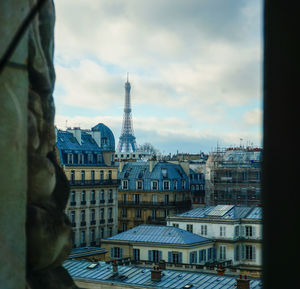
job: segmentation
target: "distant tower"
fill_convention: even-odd
[[[133,152],[137,150],[136,138],[135,138],[133,129],[131,113],[131,107],[130,94],[131,86],[128,80],[128,72],[127,75],[127,81],[125,84],[125,103],[122,128],[121,134],[118,145],[117,152],[123,152],[128,153]]]

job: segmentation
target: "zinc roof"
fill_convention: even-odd
[[[260,207],[238,206],[234,205],[220,205],[216,206],[210,206],[202,208],[196,208],[181,214],[175,215],[178,216],[196,218],[204,218],[208,217],[212,218],[231,219],[238,219],[242,218],[251,219],[262,219],[262,208]]]
[[[220,276],[209,274],[194,272],[171,270],[162,270],[162,277],[160,281],[151,281],[151,268],[145,268],[141,267],[118,265],[118,274],[113,273],[111,264],[107,264],[104,262],[100,262],[92,269],[86,268],[94,263],[78,260],[68,260],[63,263],[64,268],[68,271],[72,278],[76,279],[85,280],[114,283],[138,286],[149,288],[169,288],[180,289],[189,284],[190,284],[192,289],[236,289],[236,281],[235,277],[225,276]],[[250,282],[250,289],[262,289],[262,284],[261,280],[252,279]]]
[[[180,244],[185,245],[197,243],[210,241],[210,239],[205,238],[182,229],[171,226],[146,225],[145,225],[140,225],[129,230],[116,235],[106,239],[111,240],[115,240],[126,241],[141,242],[160,243],[167,244]]]

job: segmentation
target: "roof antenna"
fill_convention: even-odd
[[[127,73],[127,83],[128,81],[128,71]]]

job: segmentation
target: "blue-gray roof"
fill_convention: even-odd
[[[90,255],[103,254],[107,252],[107,250],[103,248],[95,247],[82,247],[78,248],[73,248],[68,258],[69,259],[77,257],[90,256]]]
[[[191,284],[193,289],[232,289],[236,288],[236,277],[226,276],[219,276],[211,274],[184,271],[170,270],[162,270],[162,277],[160,281],[151,281],[151,268],[147,268],[131,266],[118,266],[118,275],[116,276],[113,272],[111,264],[107,264],[104,262],[99,262],[97,266],[92,269],[86,268],[94,263],[84,261],[72,260],[68,260],[63,263],[63,265],[68,271],[72,278],[76,279],[102,282],[113,283],[136,286],[140,286],[150,288],[169,288],[180,289],[189,284]],[[250,281],[250,289],[262,289],[262,280],[252,279]]]
[[[115,140],[114,136],[112,132],[107,126],[102,123],[99,123],[90,130],[95,131],[100,131],[100,134],[102,141],[105,137],[106,141],[107,142],[102,142],[102,144],[101,146],[103,150],[114,151],[115,151]]]
[[[118,172],[118,178],[122,180],[123,179],[128,179],[128,190],[136,190],[136,180],[143,180],[143,190],[147,190],[151,191],[151,180],[158,180],[158,189],[159,191],[163,190],[163,180],[170,180],[170,190],[174,190],[174,185],[173,181],[176,180],[177,182],[177,190],[182,190],[182,180],[186,181],[185,182],[185,190],[189,190],[189,179],[185,172],[179,164],[170,163],[162,161],[158,161],[155,165],[152,171],[150,172],[149,162],[129,162],[125,164],[121,172]],[[163,176],[163,169],[166,169],[167,173],[166,177]]]
[[[196,218],[206,218],[208,217],[212,218],[231,219],[244,219],[242,218],[251,219],[262,219],[262,207],[237,206],[233,205],[219,205],[217,206],[209,206],[202,208],[196,208],[181,214],[176,215],[176,216]]]
[[[204,242],[210,242],[211,240],[198,235],[192,233],[182,229],[171,226],[145,225],[140,225],[129,230],[116,235],[106,239],[111,240],[129,241],[138,242],[145,242],[167,244],[186,245]]]

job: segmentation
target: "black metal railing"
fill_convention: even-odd
[[[119,186],[120,184],[120,180],[112,179],[107,179],[103,180],[71,180],[69,181],[71,186]]]
[[[126,206],[130,206],[149,207],[186,207],[190,206],[191,202],[190,200],[186,201],[170,202],[138,202],[130,201],[132,202],[126,201],[120,201],[119,200],[118,205],[122,207]]]

